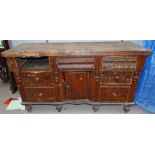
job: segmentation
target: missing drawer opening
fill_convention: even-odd
[[[49,68],[49,62],[48,57],[42,57],[40,58],[17,58],[17,62],[18,61],[20,66],[22,70],[36,70],[34,69],[39,70],[48,70]]]

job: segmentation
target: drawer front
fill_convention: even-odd
[[[106,71],[102,73],[102,80],[103,84],[117,84],[115,85],[120,84],[126,84],[130,85],[132,84],[132,80],[134,75],[134,72],[122,71]]]
[[[40,86],[49,86],[51,83],[51,74],[47,72],[43,73],[45,72],[41,73],[23,73],[21,74],[22,78],[22,81],[24,85],[28,85],[37,86],[35,85]]]
[[[31,101],[36,102],[48,102],[55,101],[55,97],[54,88],[50,87],[52,88],[25,88],[26,98],[26,102],[33,102]]]
[[[116,87],[112,86],[113,87],[107,86],[109,87],[104,86],[100,86],[99,95],[99,101],[102,102],[127,102],[128,100],[129,93],[130,89],[130,87],[126,87],[124,86],[120,87]]]
[[[95,58],[91,57],[69,57],[71,58],[63,57],[58,57],[57,59],[57,63],[58,69],[64,71],[73,70],[77,71],[75,70],[94,70],[95,66],[94,63],[95,65]]]
[[[107,70],[111,70],[124,69],[135,70],[136,68],[136,62],[104,62],[102,66],[102,69],[106,71]]]
[[[135,56],[105,56],[104,58],[103,56],[102,63],[102,69],[104,70],[108,70],[123,69],[130,69],[135,70],[137,65],[137,57]]]

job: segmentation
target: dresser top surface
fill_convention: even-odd
[[[49,43],[45,44],[45,43],[42,44],[38,43],[34,43],[22,44],[14,48],[5,51],[1,54],[5,57],[32,57],[51,56],[87,56],[110,55],[151,55],[151,50],[147,49],[144,48],[132,42],[70,42],[68,43]]]

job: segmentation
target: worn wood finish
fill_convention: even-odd
[[[27,72],[29,73],[22,72],[21,75],[22,80],[24,85],[32,86],[36,85],[34,86],[50,86],[52,84],[51,73],[49,72],[41,72],[43,73],[37,72],[39,73]]]
[[[18,46],[3,53],[3,56],[8,57],[33,57],[52,56],[86,56],[107,55],[126,55],[130,56],[135,55],[146,55],[151,54],[151,51],[147,49],[141,47],[131,42],[79,42],[77,43],[59,43],[39,44],[23,44]]]
[[[85,99],[89,98],[89,73],[87,72],[69,72],[65,73],[65,85],[66,99]]]
[[[83,103],[92,104],[94,111],[97,111],[99,105],[106,104],[122,104],[127,105],[132,103],[133,101],[140,73],[143,69],[145,61],[146,55],[150,55],[151,51],[138,46],[133,43],[127,42],[118,42],[110,43],[83,43],[45,44],[25,44],[4,52],[3,56],[7,56],[7,60],[10,70],[14,73],[19,90],[23,101],[26,105],[37,104],[52,104],[57,105],[57,110],[61,111],[62,107],[61,105],[68,103],[81,104]],[[27,106],[29,111],[32,107]]]
[[[55,98],[55,92],[54,87],[48,87],[50,88],[45,87],[47,88],[41,87],[42,88],[38,87],[40,88],[36,87],[38,88],[34,87],[24,87],[24,89],[26,96],[26,100],[25,98],[24,102],[49,102],[56,101]]]
[[[95,70],[95,58],[93,57],[58,57],[57,60],[57,66],[60,71],[66,71],[77,70],[81,71],[82,70],[86,71]]]
[[[100,85],[99,94],[99,101],[102,102],[128,102],[128,98],[130,87],[128,86],[108,86]]]

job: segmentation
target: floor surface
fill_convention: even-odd
[[[19,93],[18,92],[14,94],[11,93],[9,84],[4,84],[0,83],[0,114],[124,114],[124,112],[121,105],[106,105],[100,106],[100,110],[99,111],[94,113],[94,112],[91,105],[70,105],[68,104],[64,105],[61,113],[57,112],[55,106],[51,105],[33,105],[33,107],[31,113],[26,112],[28,111],[22,110],[6,110],[7,106],[7,105],[4,104],[4,101],[12,97],[20,97]],[[142,110],[142,109],[137,106],[133,106],[132,105],[130,113],[129,111],[128,114],[146,114],[148,113]]]

